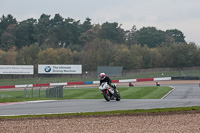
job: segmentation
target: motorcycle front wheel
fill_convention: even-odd
[[[103,95],[106,101],[110,101],[110,96],[109,92],[103,91]]]

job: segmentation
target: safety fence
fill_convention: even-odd
[[[63,98],[63,88],[64,86],[62,85],[60,86],[55,86],[50,88],[50,86],[45,86],[47,87],[43,86],[37,87],[28,88],[24,88],[24,98],[36,98],[34,97],[41,98]]]
[[[57,86],[55,87],[46,89],[46,98],[63,98],[63,86]]]

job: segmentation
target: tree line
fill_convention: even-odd
[[[51,20],[50,15],[42,14],[38,20],[32,18],[19,22],[11,15],[9,15],[0,17],[0,65],[35,65],[37,71],[37,64],[83,64],[83,70],[96,70],[98,66],[123,66],[126,70],[146,68],[167,67],[181,67],[200,66],[200,50],[195,43],[186,43],[184,34],[179,29],[170,29],[165,31],[159,30],[155,27],[144,27],[138,30],[135,25],[129,30],[125,30],[116,22],[112,23],[106,22],[102,24],[92,24],[90,18],[88,18],[82,23],[71,18],[64,18],[57,13]]]

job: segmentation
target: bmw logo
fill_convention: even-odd
[[[51,67],[50,66],[46,66],[44,70],[46,71],[44,72],[50,72],[51,71]]]

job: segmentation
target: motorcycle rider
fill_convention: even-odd
[[[105,73],[100,73],[100,87],[103,82],[107,82],[108,85],[112,88],[113,88],[114,92],[115,93],[111,92],[110,95],[110,99],[113,100],[114,100],[114,97],[116,97],[116,100],[119,101],[120,101],[121,98],[119,93],[117,92],[116,85],[112,85],[112,83],[111,85],[112,81],[108,76],[107,77]]]
[[[100,86],[103,82],[107,82],[108,86],[109,84],[113,89],[117,89],[115,88],[117,87],[111,84],[112,82],[112,81],[108,76],[107,77],[105,73],[100,73]]]

